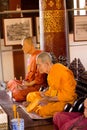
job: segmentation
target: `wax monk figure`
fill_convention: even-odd
[[[25,79],[21,81],[17,80],[10,80],[7,84],[7,88],[11,91],[12,91],[13,98],[17,101],[22,101],[26,100],[26,96],[29,92],[36,91],[40,89],[41,85],[45,85],[46,79],[46,75],[40,74],[37,68],[36,63],[36,56],[42,51],[40,50],[36,50],[36,48],[34,46],[33,37],[27,37],[29,38],[25,38],[22,43],[23,47],[22,48],[25,54],[29,54],[30,56],[28,68],[28,73],[25,78]]]
[[[84,115],[83,113],[75,112],[59,112],[55,114],[54,115],[53,120],[54,126],[54,130],[87,130],[87,99],[85,99],[84,104]]]
[[[64,107],[66,103],[73,103],[77,96],[75,92],[76,86],[76,82],[74,78],[73,73],[68,68],[63,65],[59,63],[55,63],[55,64],[52,63],[52,59],[49,53],[45,52],[43,52],[39,54],[36,59],[37,68],[38,68],[40,73],[46,73],[48,74],[47,78],[48,86],[49,86],[47,91],[43,92],[32,92],[27,95],[27,102],[31,102],[27,105],[26,106],[26,110],[29,112],[35,112],[41,116],[43,117],[52,116],[53,116],[54,113],[59,111],[63,111]]]

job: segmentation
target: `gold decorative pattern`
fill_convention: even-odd
[[[53,7],[54,3],[52,0],[47,4],[51,7]]]
[[[61,9],[62,5],[62,1],[60,0],[55,0],[57,2],[54,3],[54,0],[51,0],[48,2],[48,0],[42,0],[41,3],[42,9],[45,10],[47,6],[50,6],[51,8],[55,5],[54,4],[57,4],[54,6],[58,9]]]
[[[62,5],[61,0],[56,0],[56,5],[57,9],[61,9]]]
[[[41,12],[43,13],[44,27],[44,32],[64,32],[64,26],[65,28],[64,24],[65,26],[64,19],[64,10],[52,10],[54,11],[48,10],[50,11],[45,11]]]
[[[47,0],[42,0],[42,1],[41,5],[43,10],[45,10],[47,5],[46,1],[47,3]]]

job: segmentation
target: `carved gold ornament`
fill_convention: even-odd
[[[51,7],[53,7],[54,3],[52,0],[47,4]]]
[[[48,10],[50,11],[43,11],[43,16],[44,14],[43,18],[44,22],[44,32],[64,32],[64,23],[65,25],[64,18],[64,11],[62,10],[52,10],[54,11]]]
[[[57,9],[61,9],[62,5],[61,0],[56,0],[56,5]]]
[[[56,5],[57,9],[61,9],[62,5],[62,4],[61,0],[50,0],[48,3],[48,0],[42,0],[41,5],[43,10],[45,10],[47,6],[47,5],[51,7],[51,8],[55,5],[53,4],[56,4],[55,7]],[[55,2],[56,3],[54,3],[54,2]]]
[[[47,5],[46,1],[47,3],[47,0],[42,0],[42,4],[41,5],[43,10],[45,10]]]

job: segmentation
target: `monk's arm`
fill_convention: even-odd
[[[58,97],[54,96],[56,97],[50,97],[46,96],[44,97],[40,100],[38,104],[42,106],[47,104],[51,102],[57,102],[58,101]]]
[[[23,85],[28,86],[32,86],[36,84],[36,81],[34,80],[30,82],[26,81],[24,81]]]
[[[58,101],[58,96],[51,97],[47,96],[44,98],[49,102],[54,102]]]
[[[41,98],[42,96],[42,100],[45,100],[49,102],[53,102],[58,101],[58,96],[46,96],[45,94],[47,90],[44,92],[45,91],[40,92]]]

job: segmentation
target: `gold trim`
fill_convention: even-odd
[[[57,9],[61,9],[62,5],[61,0],[56,0],[56,5]]]
[[[65,22],[64,15],[64,10],[52,10],[54,11],[49,10],[48,11],[44,11],[40,12],[44,15],[41,16],[44,16],[40,18],[42,19],[41,22],[43,19],[44,25],[43,24],[44,27],[44,32],[64,32],[65,28],[64,30],[65,25],[64,20]]]
[[[41,3],[42,9],[45,10],[47,6],[46,2],[48,1],[46,0],[42,0]]]
[[[54,4],[55,3],[51,0],[49,0],[51,1],[47,4],[52,8]]]

